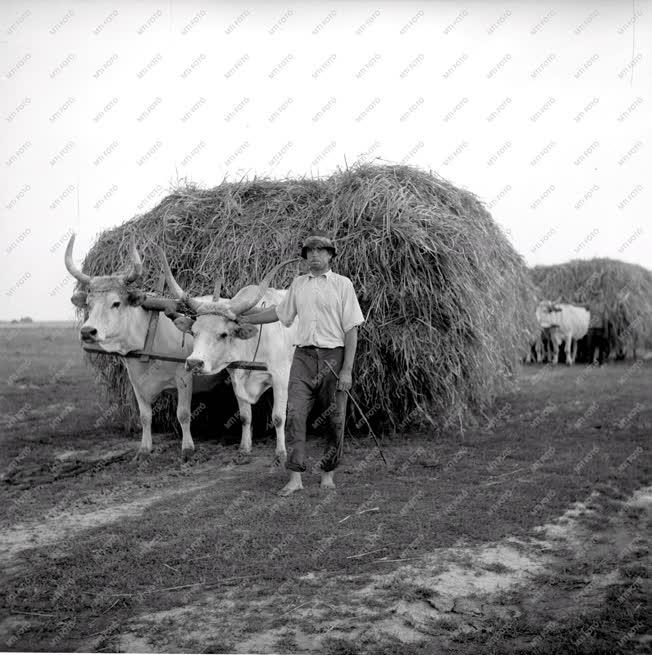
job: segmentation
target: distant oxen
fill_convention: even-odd
[[[552,361],[552,354],[553,352],[551,328],[541,328],[536,336],[529,341],[529,350],[524,361],[527,363],[539,363]]]
[[[605,309],[604,305],[597,304],[592,307],[589,326],[587,334],[578,347],[578,355],[577,360],[592,364],[596,361],[601,364],[608,360],[612,344],[615,340],[611,322]],[[581,348],[584,352],[579,352]]]
[[[142,276],[142,263],[132,236],[131,245],[132,268],[129,273],[104,276],[91,276],[83,273],[74,265],[72,257],[75,236],[73,233],[68,244],[65,255],[65,264],[68,270],[81,284],[82,288],[70,298],[75,305],[86,310],[86,319],[79,332],[82,343],[99,345],[105,351],[123,355],[143,348],[149,321],[149,312],[141,307],[147,294],[130,286]],[[191,398],[193,391],[193,373],[186,370],[184,364],[159,360],[141,361],[136,358],[125,358],[124,362],[139,407],[142,430],[141,445],[135,458],[148,457],[152,448],[151,422],[153,401],[159,393],[166,389],[176,388],[178,393],[177,417],[182,429],[182,457],[187,460],[195,450],[190,430],[191,409]],[[185,358],[192,350],[192,340],[187,338],[185,343],[171,319],[161,314],[152,348],[155,352]],[[194,391],[205,391],[216,385],[216,379],[212,378],[195,385]]]
[[[536,311],[536,315],[542,330],[550,329],[550,333],[552,349],[552,364],[557,364],[560,344],[565,341],[566,365],[572,365],[575,359],[577,347],[577,341],[585,336],[588,332],[590,316],[589,312],[586,308],[564,303],[552,303],[548,301],[540,301]]]
[[[256,403],[267,389],[272,388],[274,395],[272,417],[276,432],[276,452],[272,467],[280,468],[286,460],[285,427],[289,376],[296,340],[296,323],[287,328],[278,322],[261,326],[239,323],[238,316],[280,303],[287,291],[268,289],[269,282],[276,271],[287,262],[278,265],[269,272],[258,286],[245,286],[231,300],[220,298],[221,281],[216,282],[213,298],[192,298],[185,292],[174,278],[164,252],[160,249],[161,256],[168,285],[173,295],[184,302],[195,315],[177,318],[174,323],[181,331],[190,333],[194,337],[192,352],[186,359],[186,371],[201,375],[218,373],[235,361],[257,361],[267,364],[267,371],[234,369],[230,371],[234,391],[238,402],[242,433],[237,462],[247,462],[251,452],[251,405]]]

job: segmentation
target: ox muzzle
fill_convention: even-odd
[[[194,374],[200,374],[204,372],[204,361],[200,359],[187,358],[185,364],[185,370]]]
[[[98,333],[97,329],[91,326],[82,326],[80,330],[80,337],[82,342],[88,343],[92,343],[96,342]]]

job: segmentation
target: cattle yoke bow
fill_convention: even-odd
[[[245,314],[258,304],[268,289],[271,280],[278,270],[285,266],[301,260],[295,258],[279,263],[269,271],[258,285],[251,285],[243,287],[232,299],[220,299],[222,283],[221,277],[216,279],[212,296],[212,300],[200,300],[189,295],[174,278],[165,253],[162,248],[158,247],[167,283],[172,295],[190,309],[195,316],[207,314],[216,314],[221,315],[230,320],[238,322],[240,316]]]

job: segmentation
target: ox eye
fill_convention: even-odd
[[[119,302],[121,301],[116,301],[112,304],[112,308],[119,308],[121,303]]]
[[[219,336],[221,339],[225,339],[228,335],[228,333],[227,332],[223,332],[219,334]]]

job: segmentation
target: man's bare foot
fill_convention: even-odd
[[[321,483],[320,485],[322,489],[329,490],[335,490],[335,485],[333,481],[333,471],[328,472],[321,472]]]
[[[292,493],[299,490],[303,489],[301,473],[295,472],[290,472],[290,479],[288,482],[278,493],[279,496],[288,496]]]

